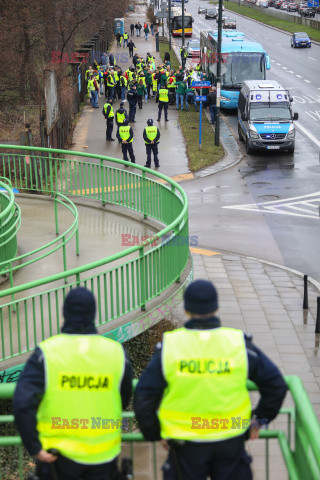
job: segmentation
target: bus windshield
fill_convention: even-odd
[[[250,111],[249,115],[250,121],[290,121],[292,117],[290,109],[288,102],[270,103],[260,103],[250,103]]]
[[[259,80],[265,79],[265,54],[260,52],[250,53],[240,52],[238,53],[223,54],[224,60],[222,67],[222,72],[224,68],[228,69],[222,74],[222,84],[224,88],[237,87],[241,87],[243,81],[248,80]]]
[[[173,18],[172,23],[172,28],[175,30],[182,29],[182,16],[177,16]],[[187,28],[191,28],[192,26],[192,17],[187,15],[184,18],[184,27]]]

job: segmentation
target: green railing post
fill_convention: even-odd
[[[54,205],[55,217],[55,221],[56,235],[60,234],[59,233],[58,222],[58,216],[57,199],[57,194],[54,194]]]
[[[100,159],[100,177],[101,183],[100,181],[101,186],[101,190],[102,206],[105,206],[106,202],[105,182],[104,173],[105,169],[104,166],[103,159]]]
[[[141,310],[145,312],[146,294],[146,286],[145,281],[146,283],[145,272],[145,260],[144,249],[142,246],[139,251],[139,256],[140,262],[139,260],[140,276],[140,282],[141,302]]]
[[[142,173],[142,190],[141,188],[142,196],[142,202],[144,214],[144,219],[147,219],[147,215],[146,213],[147,209],[147,205],[146,186],[146,173],[144,170]]]
[[[9,265],[9,275],[10,283],[10,287],[13,288],[13,277],[12,262],[10,262]],[[14,293],[11,294],[12,301],[14,301],[15,300],[14,295]],[[13,312],[16,312],[16,306],[14,303],[13,308]]]
[[[63,236],[62,239],[62,244],[63,260],[63,264],[64,272],[68,271],[67,270],[67,264],[66,249],[66,245],[65,236]],[[67,277],[65,277],[65,284],[67,284]]]
[[[49,178],[50,186],[51,196],[53,196],[54,192],[54,187],[53,170],[53,161],[51,152],[49,152]]]

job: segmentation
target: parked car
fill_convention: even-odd
[[[190,57],[195,58],[200,57],[200,41],[196,39],[192,39],[194,40],[190,40],[187,44],[187,49],[188,57]]]
[[[274,7],[276,0],[269,0],[268,3],[269,8],[270,7]]]
[[[287,10],[288,8],[288,3],[284,2],[283,2],[280,7],[281,10]]]
[[[223,12],[222,17],[222,24],[223,24],[226,18],[226,16]],[[219,17],[217,14],[216,19],[217,24],[218,23]]]
[[[306,47],[311,48],[311,41],[308,35],[304,32],[297,32],[293,34],[291,38],[291,47],[295,47],[293,48],[300,47]]]
[[[308,4],[305,2],[298,4],[298,13],[302,12],[301,11],[301,9],[308,7]]]
[[[228,29],[236,29],[236,20],[229,17],[224,17],[223,26],[223,28]]]
[[[205,14],[205,18],[208,19],[213,19],[217,18],[217,10],[215,9],[207,9],[206,13]]]
[[[282,2],[283,4],[283,0],[277,0],[274,5],[274,6],[276,9],[280,9],[281,7]]]
[[[198,14],[205,14],[207,12],[207,8],[200,6],[199,6],[198,10]]]
[[[289,3],[288,6],[288,11],[290,12],[294,12],[298,11],[298,4],[294,3]]]
[[[309,7],[305,7],[305,8],[300,9],[300,15],[306,17],[315,17],[315,13],[314,9]]]

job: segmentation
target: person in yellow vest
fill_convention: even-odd
[[[49,464],[53,464],[56,480],[77,480],[81,478],[100,480],[111,480],[117,469],[116,463],[121,447],[121,422],[122,412],[128,404],[131,394],[132,372],[130,364],[120,343],[99,335],[94,324],[96,309],[95,298],[90,291],[82,287],[72,288],[66,297],[63,307],[64,323],[60,333],[41,342],[29,359],[17,383],[14,398],[14,411],[16,424],[24,444],[30,455],[35,456],[41,467],[43,478],[51,478]],[[48,452],[52,449],[57,450],[58,455]],[[47,469],[49,475],[43,475]]]
[[[116,110],[115,117],[117,126],[119,127],[123,125],[128,122],[128,115],[126,109],[124,109],[124,103],[122,102],[121,101],[119,109]]]
[[[158,102],[158,117],[157,121],[161,121],[161,117],[162,109],[164,109],[165,121],[169,121],[168,118],[168,111],[169,93],[167,87],[165,87],[161,86],[157,93],[156,102]]]
[[[123,35],[123,38],[124,42],[123,47],[127,46],[128,44],[128,42],[129,36],[127,32],[126,31]]]
[[[114,70],[110,70],[108,75],[107,78],[108,97],[108,101],[113,100],[115,92],[115,87],[116,83],[115,76],[115,72]]]
[[[109,101],[105,103],[102,112],[106,120],[106,126],[107,124],[106,133],[106,141],[113,141],[116,139],[112,138],[114,119],[113,103],[111,99],[110,103]]]
[[[134,134],[133,131],[132,127],[128,125],[128,124],[127,120],[123,125],[119,127],[117,134],[117,137],[121,146],[122,151],[123,155],[123,160],[127,161],[128,163],[128,152],[132,163],[135,163],[135,155],[134,155],[132,143]]]
[[[163,446],[170,449],[168,458],[163,467],[164,479],[203,480],[252,480],[251,459],[245,449],[245,438],[257,439],[260,429],[276,417],[284,399],[287,389],[286,384],[279,370],[266,355],[253,344],[251,338],[239,330],[222,326],[217,315],[218,303],[217,291],[212,283],[206,280],[196,280],[187,287],[184,296],[184,307],[189,319],[182,328],[164,333],[162,345],[158,345],[156,351],[147,368],[141,376],[135,392],[134,407],[137,421],[146,440],[155,441],[162,439]],[[257,406],[252,410],[247,384],[248,378],[257,384],[261,396]],[[185,246],[185,238],[180,238],[176,248],[181,248],[181,240]]]
[[[160,132],[157,127],[153,125],[153,120],[148,118],[147,122],[147,126],[143,132],[143,136],[145,143],[146,147],[147,159],[145,166],[149,168],[151,167],[151,152],[153,152],[154,162],[156,168],[160,167],[158,155],[158,146],[160,138]]]

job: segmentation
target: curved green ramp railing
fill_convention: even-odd
[[[320,425],[308,396],[299,377],[295,376],[286,376],[285,378],[294,403],[294,407],[281,409],[280,414],[287,416],[287,426],[286,430],[269,428],[260,430],[259,439],[265,440],[265,479],[277,478],[273,475],[279,473],[272,470],[272,457],[269,446],[271,440],[277,440],[280,448],[287,471],[289,480],[319,480],[320,476]],[[19,473],[19,478],[23,480],[22,442],[20,436],[0,436],[0,452],[2,447],[12,446],[18,448],[17,463],[17,469]],[[134,412],[123,412],[123,417],[128,419],[131,432],[122,434],[122,441],[131,443],[131,454],[135,467],[133,443],[145,441],[141,433],[132,432]],[[16,384],[0,385],[0,399],[12,399]],[[153,480],[157,480],[157,465],[155,444],[153,444]],[[14,420],[13,414],[0,416],[0,423],[12,424]],[[248,382],[248,390],[259,390],[254,383]],[[0,469],[0,480],[3,478]],[[134,386],[138,381],[134,379]],[[10,455],[10,462],[13,457]]]
[[[98,201],[103,205],[112,204],[138,212],[145,218],[149,217],[160,222],[165,227],[146,241],[106,258],[63,272],[0,292],[0,333],[1,341],[0,360],[7,360],[32,350],[40,341],[60,331],[61,309],[65,296],[73,285],[86,285],[97,297],[97,326],[102,326],[133,311],[146,308],[147,303],[161,295],[173,284],[179,281],[189,261],[188,226],[188,202],[185,192],[176,182],[158,172],[152,172],[144,167],[130,164],[118,159],[76,152],[41,148],[0,145],[0,164],[5,175],[21,191],[39,191],[52,195],[59,193],[63,195],[83,197]],[[129,166],[135,169],[130,171],[122,167]],[[34,174],[35,165],[39,174]]]
[[[5,264],[16,257],[17,251],[17,240],[16,236],[21,223],[21,215],[19,206],[14,202],[14,194],[11,182],[8,178],[0,177],[0,270],[1,274],[6,273],[1,271],[1,264]]]

